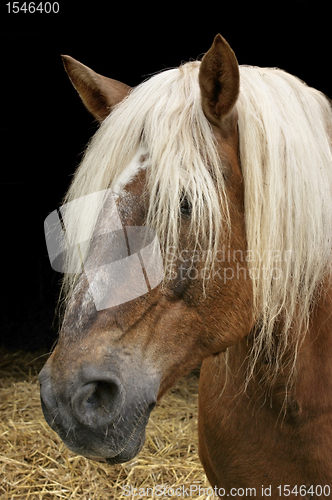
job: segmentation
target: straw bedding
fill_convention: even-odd
[[[0,348],[0,500],[22,499],[27,500],[75,499],[92,500],[155,498],[179,498],[178,494],[171,495],[174,488],[196,484],[207,489],[209,485],[199,460],[197,450],[197,402],[198,380],[197,374],[193,373],[180,381],[159,403],[151,416],[146,435],[146,442],[140,454],[130,462],[114,466],[93,462],[70,452],[44,421],[40,405],[37,375],[48,356],[44,353],[11,352]],[[128,488],[144,488],[146,493],[142,496]],[[166,487],[166,496],[160,494],[160,490],[156,489],[157,484]],[[205,500],[210,497],[196,494],[193,498]]]

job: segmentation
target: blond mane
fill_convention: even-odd
[[[253,257],[248,261],[249,269],[256,271],[253,281],[255,314],[260,320],[260,329],[255,338],[252,354],[255,361],[263,351],[269,357],[275,356],[274,329],[282,317],[282,338],[277,355],[280,359],[289,342],[289,333],[294,325],[305,331],[315,294],[325,276],[330,273],[331,260],[332,210],[332,174],[331,149],[332,115],[329,102],[321,93],[307,86],[298,79],[280,70],[241,66],[240,70],[241,88],[237,105],[239,116],[240,157],[245,189],[245,210],[248,250]],[[212,130],[202,111],[198,75],[200,62],[191,62],[156,75],[136,88],[107,118],[93,137],[64,201],[66,203],[90,193],[113,187],[141,144],[149,151],[148,184],[150,203],[147,224],[155,228],[163,246],[178,246],[179,224],[179,201],[184,191],[192,206],[191,232],[195,235],[197,243],[214,252],[217,248],[220,234],[229,228],[228,198],[223,163],[218,155]],[[99,198],[99,202],[68,214],[65,225],[75,241],[85,241],[91,238],[103,201]],[[278,279],[267,279],[265,270],[272,270],[276,264],[274,250],[280,251]],[[64,294],[68,297],[76,275],[65,275],[64,280]]]
[[[296,77],[278,69],[242,66],[241,71],[241,91],[238,102],[239,120],[240,153],[245,189],[245,211],[247,242],[252,257],[249,264],[259,278],[253,280],[255,311],[260,320],[260,330],[255,338],[252,354],[255,361],[262,352],[277,372],[283,355],[290,343],[300,344],[307,329],[311,310],[315,300],[319,295],[322,282],[331,272],[332,204],[332,161],[331,154],[332,116],[330,102],[322,93],[308,86]],[[266,269],[273,271],[273,267],[278,270],[276,277],[267,279]],[[278,329],[278,345],[276,345],[275,329]],[[275,260],[275,249],[279,254],[279,260]],[[291,338],[292,328],[297,334]]]

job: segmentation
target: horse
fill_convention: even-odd
[[[100,125],[89,144],[58,214],[65,242],[52,257],[62,255],[63,286],[60,301],[64,310],[58,342],[39,376],[42,409],[46,420],[73,452],[114,465],[132,459],[143,447],[147,422],[157,402],[178,379],[200,365],[198,400],[198,435],[200,460],[216,495],[242,497],[249,487],[256,497],[331,497],[332,471],[332,294],[331,282],[332,188],[331,138],[332,112],[328,98],[296,77],[280,69],[239,65],[230,45],[219,33],[202,59],[157,73],[135,88],[99,74],[69,56],[62,56],[66,71],[83,102]],[[146,236],[130,236],[135,229]]]

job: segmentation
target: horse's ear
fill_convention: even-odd
[[[230,116],[239,94],[239,69],[237,60],[235,54],[226,41],[220,34],[218,34],[209,50],[204,56],[201,63],[199,75],[199,81],[202,98],[202,105],[204,113],[210,122],[218,127],[222,127],[223,120]]]
[[[98,74],[89,68],[73,58],[64,54],[62,58],[66,72],[86,107],[99,122],[102,122],[109,114],[114,106],[124,99],[130,91],[130,87],[116,80],[111,79]]]

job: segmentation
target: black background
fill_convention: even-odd
[[[149,7],[132,7],[128,4],[117,4],[109,2],[73,2],[59,0],[60,14],[9,14],[5,1],[0,8],[1,64],[1,178],[1,330],[0,345],[12,348],[35,349],[39,347],[50,347],[55,339],[57,327],[52,325],[60,275],[52,271],[48,261],[43,232],[43,222],[46,216],[59,205],[87,142],[96,129],[95,122],[85,109],[63,70],[60,54],[69,54],[100,73],[134,86],[156,71],[177,66],[182,62],[201,57],[209,48],[218,31],[228,40],[241,64],[281,67],[331,96],[330,14],[323,2],[296,1],[282,2],[231,2],[201,3],[153,4]]]

